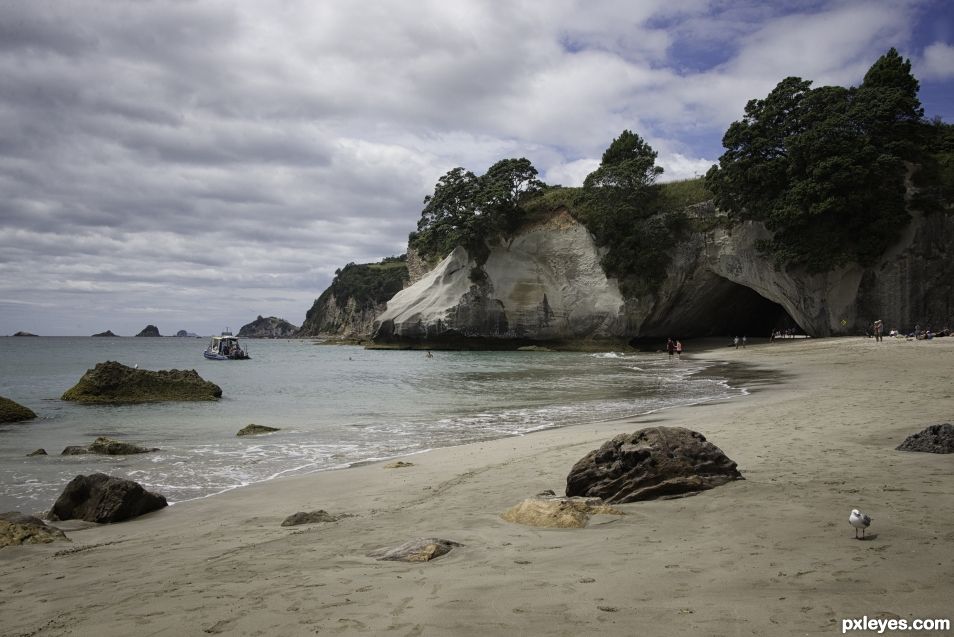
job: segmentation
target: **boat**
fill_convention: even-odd
[[[247,351],[241,348],[238,338],[234,336],[231,331],[226,330],[222,332],[220,336],[212,336],[208,347],[204,350],[203,355],[206,359],[213,360],[245,360],[250,359]]]

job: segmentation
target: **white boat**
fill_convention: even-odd
[[[251,358],[246,351],[241,348],[238,338],[232,335],[230,331],[227,330],[222,332],[220,336],[213,336],[208,346],[203,354],[206,359],[215,360],[246,360]]]

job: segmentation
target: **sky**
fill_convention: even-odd
[[[858,85],[873,61],[893,46],[911,61],[927,116],[954,122],[954,6],[944,0],[808,0],[801,2],[706,0],[440,0],[341,2],[329,0],[159,2],[0,0],[0,334],[87,335],[107,330],[129,336],[151,323],[165,335],[184,330],[206,335],[247,324],[258,316],[278,316],[298,325],[341,266],[400,255],[438,178],[457,165],[480,174],[501,158],[527,157],[546,183],[579,186],[612,140],[627,128],[641,135],[658,153],[664,181],[702,176],[721,154],[721,137],[749,99],[763,97],[787,75],[813,80],[814,85]]]

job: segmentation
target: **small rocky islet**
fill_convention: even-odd
[[[83,404],[124,404],[171,401],[212,401],[222,397],[222,389],[217,385],[205,380],[194,370],[162,370],[156,371],[136,369],[114,361],[105,361],[88,370],[76,384],[62,395],[62,400],[73,401]]]

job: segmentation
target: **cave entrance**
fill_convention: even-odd
[[[736,283],[710,272],[704,280],[686,290],[672,305],[671,320],[663,319],[660,323],[661,331],[657,336],[673,336],[679,338],[746,335],[750,337],[767,338],[773,331],[780,330],[784,333],[790,330],[795,334],[804,334],[803,330],[782,306],[762,296],[752,289]]]

